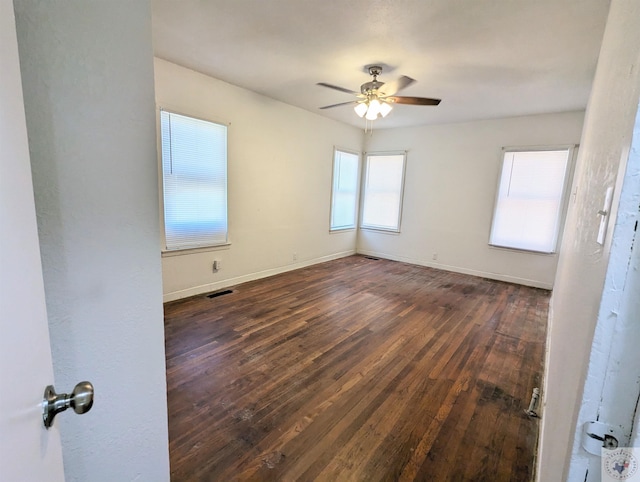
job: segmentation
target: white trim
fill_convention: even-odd
[[[521,146],[504,146],[501,148],[503,153],[506,152],[518,152],[539,151],[558,150],[571,149],[576,150],[579,148],[579,144],[554,144],[550,145],[543,145]]]
[[[223,121],[212,118],[208,115],[200,113],[192,114],[188,113],[187,111],[198,112],[194,109],[188,109],[184,111],[177,107],[173,107],[166,103],[156,103],[157,115],[159,116],[162,111],[186,117],[188,117],[228,127],[232,124],[227,121]]]
[[[464,274],[517,284],[527,286],[548,290],[552,290],[553,285],[534,280],[496,273],[481,271],[455,266],[437,263],[429,261],[408,257],[395,255],[381,252],[366,250],[357,250],[357,254],[361,254],[371,256],[423,266]]]
[[[205,252],[213,252],[230,249],[232,243],[228,242],[228,243],[212,246],[182,249],[172,250],[161,250],[161,257],[171,257],[178,256],[195,254]]]
[[[531,250],[519,248],[515,248],[497,245],[494,245],[490,243],[488,245],[488,249],[500,250],[528,254],[544,256],[556,256],[558,255],[557,251],[553,252],[548,252]]]
[[[198,286],[181,290],[163,294],[163,302],[169,302],[233,286],[250,281],[264,278],[278,274],[321,263],[349,256],[356,254],[355,248],[354,250],[345,251],[329,255],[302,261],[292,264],[269,269],[232,278],[213,283]]]
[[[398,230],[395,230],[366,226],[364,227],[360,227],[359,230],[364,231],[370,231],[381,234],[392,235],[399,235],[402,233]]]

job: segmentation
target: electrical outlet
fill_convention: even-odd
[[[438,259],[438,255],[437,253],[433,253],[432,258],[432,260],[436,260]]]
[[[212,266],[214,272],[216,272],[221,269],[221,264],[220,260],[214,260]]]
[[[297,261],[298,259],[298,254],[294,252],[292,257],[293,259],[293,261]]]

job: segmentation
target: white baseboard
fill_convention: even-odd
[[[553,286],[547,283],[513,276],[481,271],[438,263],[426,261],[419,259],[366,250],[357,250],[357,254],[365,255],[413,264],[430,267],[443,270],[501,281],[544,289],[548,290],[552,290]]]
[[[163,302],[168,302],[218,290],[246,282],[264,278],[285,272],[349,256],[356,254],[356,250],[351,250],[302,261],[287,265],[268,269],[261,271],[223,280],[216,282],[167,293],[163,294]]]

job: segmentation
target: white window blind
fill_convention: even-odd
[[[399,231],[404,177],[405,153],[400,154],[373,154],[367,155],[363,199],[363,210],[361,227],[366,228],[395,231]]]
[[[503,163],[490,238],[490,245],[547,253],[555,252],[561,219],[565,184],[571,149],[522,151],[508,151],[504,153]]]
[[[355,228],[356,222],[359,158],[358,154],[342,151],[335,148],[334,153],[333,180],[330,230],[337,230]]]
[[[165,237],[167,250],[176,250],[219,245],[227,243],[227,126],[169,112],[162,110],[161,115],[161,131]]]

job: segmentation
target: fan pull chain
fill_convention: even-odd
[[[364,131],[366,135],[368,132],[371,137],[373,133],[373,120],[369,120],[365,118],[365,127]]]

